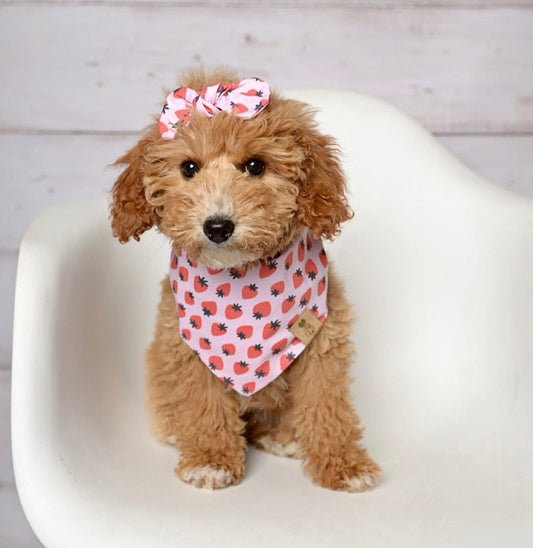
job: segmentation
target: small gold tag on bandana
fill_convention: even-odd
[[[294,323],[290,329],[290,331],[294,336],[300,340],[306,345],[308,345],[321,327],[322,323],[314,316],[310,310],[306,309]]]

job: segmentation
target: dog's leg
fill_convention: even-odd
[[[321,330],[302,355],[288,370],[294,408],[294,423],[297,440],[306,471],[317,485],[333,489],[354,492],[370,488],[375,484],[381,473],[379,466],[369,458],[366,450],[359,442],[362,436],[359,420],[350,403],[348,370],[354,353],[350,339],[351,313],[345,300],[341,286],[334,276],[330,276],[329,315]]]
[[[206,369],[207,374],[211,376],[204,379],[205,385],[200,389],[196,387],[190,397],[180,406],[181,412],[177,445],[182,455],[176,470],[177,475],[184,481],[200,488],[213,489],[222,488],[239,483],[245,472],[245,461],[246,441],[244,437],[244,422],[239,418],[237,402],[230,394],[226,393],[223,385]],[[207,368],[201,363],[197,363],[198,368]]]
[[[182,454],[175,472],[182,480],[201,488],[216,489],[239,483],[244,475],[246,443],[244,436],[244,421],[240,418],[237,400],[182,341],[179,332],[174,301],[167,281],[163,283],[163,291],[154,340],[146,356],[148,405],[151,415],[153,428],[159,440],[175,444]]]
[[[352,407],[349,399],[348,380],[338,367],[344,357],[345,351],[340,347],[330,349],[326,356],[315,350],[307,354],[301,364],[301,377],[294,387],[296,440],[299,447],[305,470],[316,484],[335,490],[362,491],[371,487],[375,484],[380,474],[380,467],[370,459],[365,448],[359,444],[363,431],[358,427],[359,420]],[[327,329],[325,324],[323,330]]]

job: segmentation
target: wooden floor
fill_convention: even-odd
[[[0,0],[0,183],[4,198],[0,203],[0,548],[28,548],[40,545],[25,520],[15,490],[10,452],[9,417],[13,293],[19,242],[30,220],[44,207],[58,201],[106,193],[116,174],[105,167],[135,141],[138,134],[161,103],[162,89],[174,86],[177,72],[197,64],[233,66],[242,76],[260,75],[277,87],[333,86],[376,95],[402,108],[435,134],[440,142],[471,168],[492,182],[533,198],[533,0],[270,0],[208,0],[193,2],[186,0]]]

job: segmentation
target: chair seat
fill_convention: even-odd
[[[143,395],[143,357],[154,327],[160,280],[168,268],[169,244],[152,230],[140,242],[121,246],[110,235],[106,198],[63,203],[45,210],[30,227],[21,245],[16,293],[13,366],[12,428],[15,475],[22,504],[32,527],[45,546],[59,548],[299,546],[380,547],[530,547],[533,542],[533,342],[533,202],[496,187],[478,177],[447,153],[428,132],[392,106],[370,97],[347,92],[316,89],[289,93],[318,107],[320,126],[340,140],[356,215],[328,250],[335,268],[343,279],[358,318],[354,333],[358,356],[353,368],[355,406],[366,428],[364,443],[385,472],[377,488],[362,494],[335,493],[315,486],[304,476],[300,462],[249,450],[246,479],[240,485],[214,493],[197,490],[180,482],[172,471],[179,457],[175,448],[159,445],[149,433]]]

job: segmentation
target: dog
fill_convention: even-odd
[[[352,313],[339,278],[328,266],[321,239],[331,239],[340,232],[340,224],[352,217],[336,140],[319,131],[310,105],[282,97],[257,77],[240,81],[231,72],[219,68],[208,75],[202,70],[187,72],[181,86],[168,95],[161,114],[135,146],[114,163],[125,167],[112,188],[110,216],[114,236],[123,244],[154,226],[173,244],[169,275],[163,281],[154,339],[146,355],[147,402],[155,435],[162,442],[176,445],[181,456],[175,473],[185,482],[204,489],[219,489],[240,483],[244,476],[247,443],[273,454],[301,459],[305,470],[315,484],[329,489],[357,492],[374,486],[382,472],[361,444],[362,429],[350,402],[348,370],[355,353],[350,339]]]

